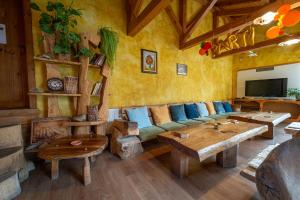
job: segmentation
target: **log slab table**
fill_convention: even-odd
[[[245,113],[237,114],[229,116],[229,119],[235,119],[241,121],[266,125],[268,126],[268,131],[261,136],[271,139],[273,139],[273,132],[274,126],[275,126],[286,120],[291,117],[291,114],[289,113],[283,113],[263,112],[248,112],[250,113]]]
[[[284,128],[286,134],[288,134],[292,135],[293,138],[300,137],[300,122],[294,122],[290,124]]]
[[[225,168],[231,168],[236,166],[237,162],[237,145],[241,142],[253,137],[261,134],[268,130],[268,126],[244,122],[236,122],[232,120],[219,120],[217,128],[215,124],[209,123],[182,128],[175,131],[166,132],[157,136],[159,140],[172,146],[171,157],[171,162],[172,170],[177,176],[181,178],[188,175],[189,158],[192,157],[197,159],[201,162],[211,156],[217,155],[217,163]],[[186,135],[183,137],[179,135]]]
[[[52,180],[57,179],[59,175],[59,160],[78,158],[83,158],[84,160],[83,173],[83,177],[84,185],[91,183],[90,167],[89,156],[93,162],[95,160],[95,156],[99,154],[104,150],[108,143],[108,140],[106,136],[94,135],[88,136],[72,136],[53,140],[52,142],[40,150],[37,156],[43,159],[51,161],[51,176]],[[80,140],[83,144],[76,146],[69,144],[75,140]]]

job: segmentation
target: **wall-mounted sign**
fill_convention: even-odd
[[[255,41],[255,28],[252,26],[249,27],[243,31],[238,33],[228,35],[224,40],[221,39],[216,41],[212,49],[213,57],[214,57],[228,51],[241,48],[242,47],[247,47],[251,45],[254,45]]]
[[[7,44],[6,35],[6,28],[5,24],[0,24],[0,44]]]

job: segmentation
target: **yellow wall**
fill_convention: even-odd
[[[138,34],[134,37],[130,37],[126,35],[126,18],[125,5],[123,0],[91,0],[79,1],[75,0],[74,7],[84,9],[82,18],[79,20],[78,31],[82,32],[89,31],[97,31],[98,27],[105,26],[112,27],[119,35],[119,45],[111,83],[109,103],[110,107],[130,106],[137,105],[206,100],[215,100],[230,99],[232,96],[232,56],[214,60],[207,56],[200,57],[198,53],[199,46],[188,50],[182,51],[178,49],[178,36],[165,11],[160,14]],[[149,74],[141,73],[141,67],[140,52],[142,48],[157,51],[158,53],[158,74]],[[38,26],[38,14],[34,10],[33,17],[33,25],[35,54],[39,54],[39,49],[38,38],[40,34]],[[37,63],[36,69],[37,87],[44,87],[44,72],[43,67]],[[188,65],[188,76],[176,76],[176,63],[183,63]],[[71,114],[70,109],[66,109],[70,106],[68,100],[61,100],[60,105],[64,107],[63,111],[67,115]],[[206,32],[208,28],[204,27],[211,23],[211,18],[207,17],[205,21],[199,25],[199,30]],[[38,108],[45,111],[46,101],[41,96],[38,100]],[[95,80],[98,78],[98,71],[91,70],[89,76]],[[35,0],[40,5],[45,5],[47,0]],[[72,73],[72,70],[62,70],[64,74]],[[196,6],[188,8],[196,10]],[[173,1],[175,7],[177,2]]]

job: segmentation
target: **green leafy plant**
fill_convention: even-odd
[[[287,92],[287,95],[290,97],[296,97],[294,98],[299,99],[300,95],[300,89],[296,88],[289,88]]]
[[[83,47],[85,48],[81,48],[79,51],[77,56],[80,57],[78,56],[88,57],[92,57],[93,55],[92,51],[90,49]]]
[[[69,29],[77,27],[77,22],[76,17],[80,17],[82,14],[80,9],[76,9],[72,7],[72,3],[70,6],[66,6],[60,2],[56,2],[48,1],[46,8],[46,11],[42,11],[39,6],[35,3],[31,1],[31,8],[35,10],[40,12],[39,26],[42,31],[46,33],[55,35],[55,46],[53,50],[55,54],[70,54],[73,47],[76,49],[76,45],[80,42],[80,36],[76,33]]]
[[[116,32],[112,31],[112,29],[107,27],[103,27],[99,29],[98,33],[101,37],[101,41],[100,48],[101,53],[105,55],[106,59],[107,62],[110,67],[113,67],[115,59],[116,59],[116,54],[118,42],[118,36]]]

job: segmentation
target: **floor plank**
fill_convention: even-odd
[[[282,124],[275,128],[275,136],[273,140],[258,137],[252,140],[247,140],[239,145],[238,164],[236,168],[230,169],[224,169],[216,165],[214,157],[208,159],[200,164],[195,160],[191,160],[190,169],[190,174],[187,178],[179,179],[170,172],[170,147],[157,143],[146,144],[144,153],[131,160],[122,160],[112,155],[107,151],[97,157],[96,162],[91,164],[91,171],[92,183],[86,187],[82,183],[81,168],[82,170],[83,160],[65,160],[60,162],[60,177],[52,182],[49,176],[50,168],[50,163],[42,163],[38,165],[36,170],[31,173],[29,179],[22,183],[22,194],[16,199],[23,200],[66,200],[70,199],[75,200],[95,199],[112,200],[196,200],[224,200],[228,199],[243,200],[251,200],[260,199],[255,184],[240,176],[239,172],[247,166],[247,162],[268,145],[282,142],[291,138],[291,136],[284,133],[283,128],[286,124]]]

